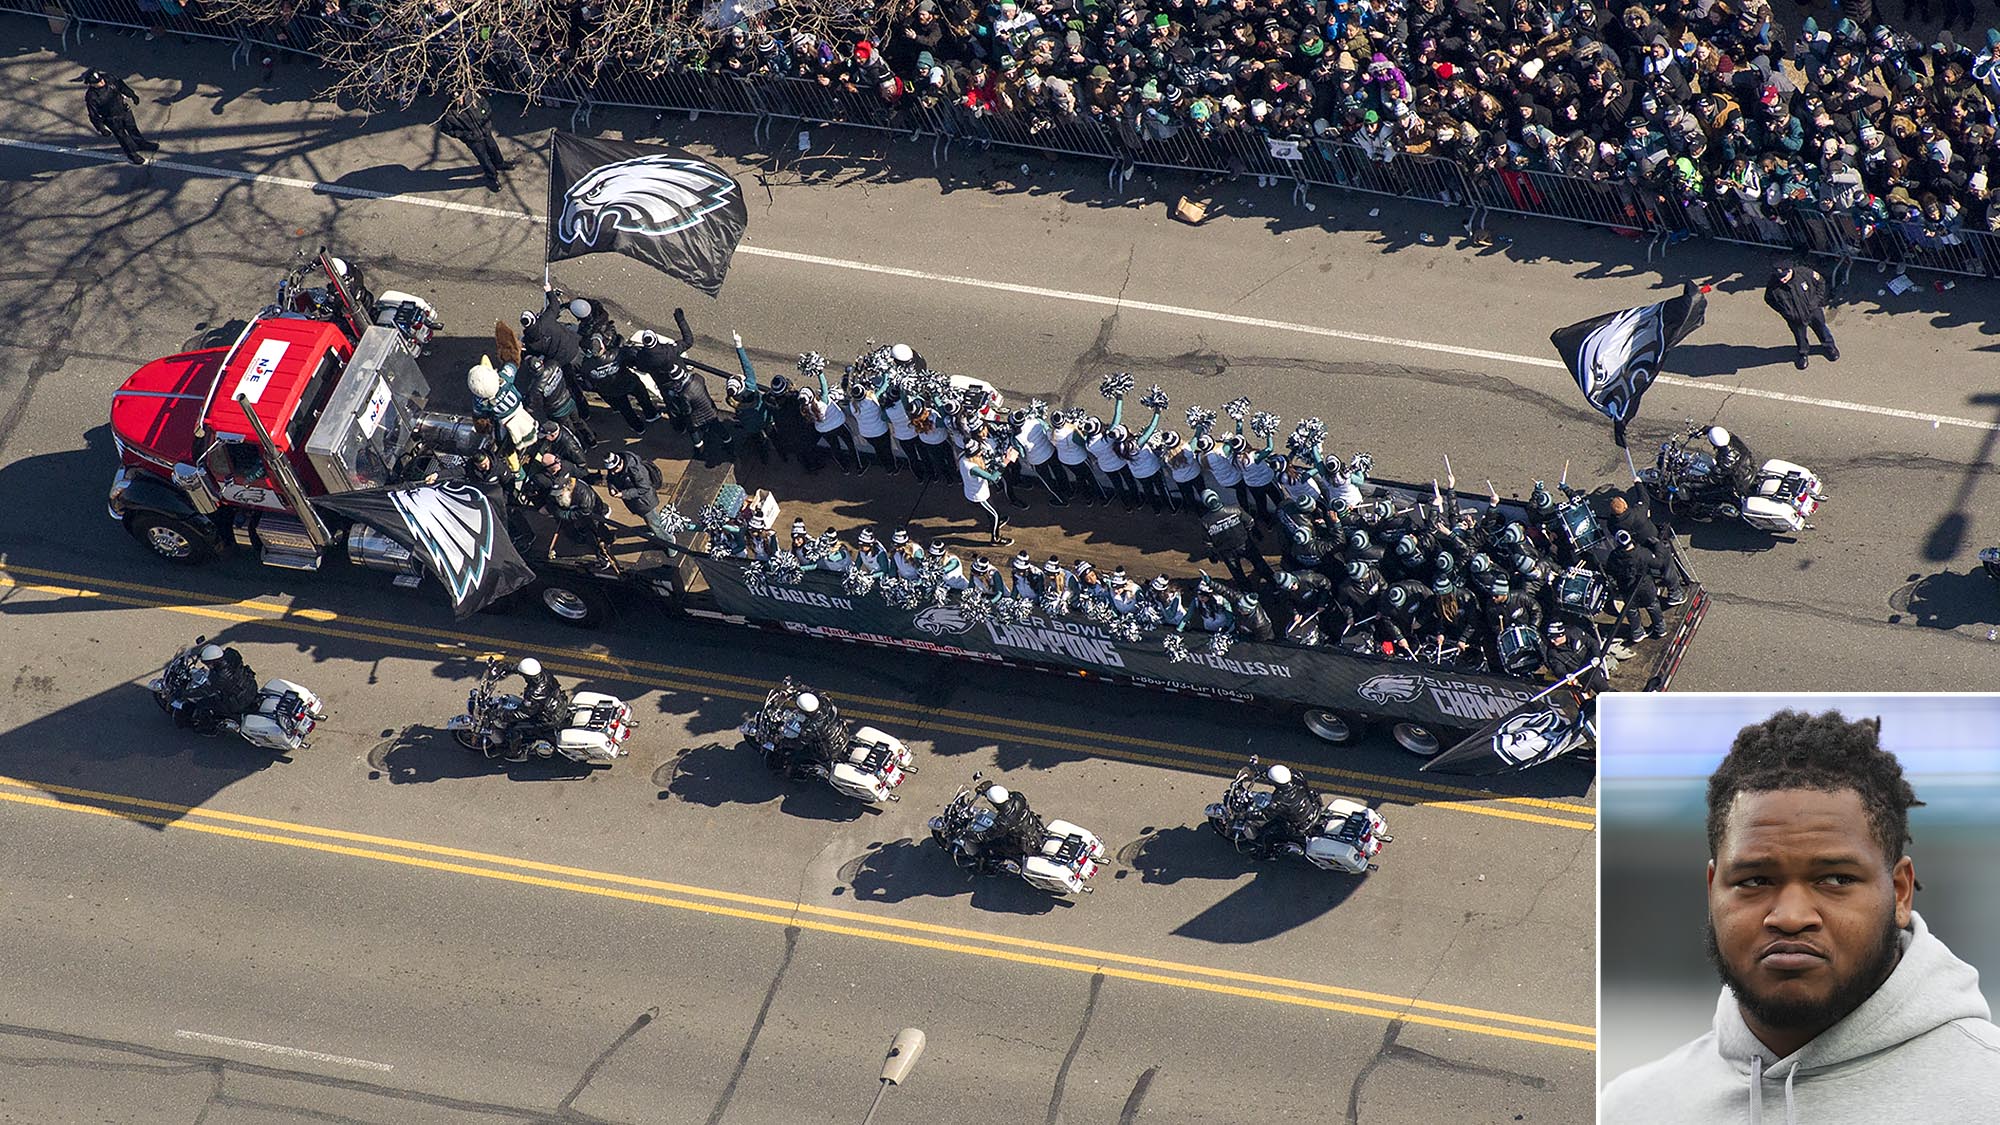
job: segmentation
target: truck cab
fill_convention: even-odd
[[[141,544],[167,560],[185,564],[204,562],[233,546],[257,550],[265,564],[314,571],[331,548],[344,544],[353,560],[413,577],[417,572],[408,554],[365,529],[333,525],[311,506],[311,497],[395,483],[425,419],[429,385],[415,363],[415,347],[393,327],[367,327],[355,338],[347,324],[272,308],[252,320],[232,345],[167,356],[139,368],[113,396],[110,421],[121,462],[110,493],[110,511]],[[453,430],[452,419],[433,430]]]

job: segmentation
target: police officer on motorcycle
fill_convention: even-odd
[[[1015,860],[1034,854],[1041,847],[1042,822],[1032,811],[1024,796],[996,783],[988,786],[982,794],[996,812],[992,823],[973,837],[984,854]]]
[[[1289,768],[1281,764],[1269,766],[1265,777],[1273,786],[1270,802],[1266,807],[1266,818],[1257,833],[1259,842],[1268,854],[1303,854],[1305,843],[1317,833],[1325,816],[1324,805],[1309,784],[1295,777]]]
[[[1713,450],[1719,476],[1726,481],[1739,499],[1750,495],[1755,487],[1759,468],[1749,448],[1740,438],[1722,426],[1711,426],[1706,432],[1707,439]]]
[[[537,659],[530,657],[520,660],[516,669],[525,681],[518,715],[520,722],[509,734],[509,761],[524,761],[528,756],[527,747],[534,736],[552,736],[567,723],[569,698],[553,674],[545,670]]]
[[[240,716],[256,707],[259,691],[256,676],[236,649],[210,643],[204,646],[197,655],[208,672],[204,684],[186,695],[184,706],[175,710],[176,721],[181,724],[203,732],[211,731],[221,720]]]
[[[798,773],[802,766],[825,765],[834,761],[842,747],[845,733],[834,705],[811,691],[799,691],[792,703],[801,718],[797,740],[787,748],[783,764],[788,772]]]

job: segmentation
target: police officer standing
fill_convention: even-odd
[[[1808,327],[1818,337],[1829,362],[1838,362],[1839,353],[1825,320],[1825,309],[1828,299],[1828,289],[1824,278],[1809,265],[1783,260],[1773,267],[1765,292],[1765,302],[1783,318],[1792,331],[1797,348],[1796,367],[1806,370],[1810,351],[1807,336]]]
[[[132,165],[144,165],[148,159],[141,153],[158,151],[160,145],[143,137],[130,107],[138,103],[138,97],[123,80],[94,69],[86,71],[80,80],[86,84],[86,108],[91,125],[100,135],[111,136],[116,140]]]
[[[438,131],[463,143],[470,149],[485,175],[488,191],[495,192],[501,191],[500,172],[514,168],[513,163],[504,159],[500,153],[492,129],[492,112],[487,100],[474,89],[466,88],[460,90],[437,125]]]

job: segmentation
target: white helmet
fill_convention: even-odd
[[[587,319],[592,313],[592,305],[588,300],[579,297],[570,301],[568,307],[571,314],[579,320]]]
[[[1711,426],[1707,432],[1707,439],[1711,445],[1719,449],[1726,447],[1730,444],[1731,438],[1730,432],[1720,426]]]
[[[468,369],[466,385],[472,395],[480,399],[490,399],[499,393],[501,386],[499,374],[491,365],[490,361],[483,357],[480,365]]]
[[[345,260],[338,257],[330,257],[329,260],[334,270],[335,274],[344,279],[350,277],[350,268],[348,264]]]
[[[1010,795],[1008,790],[1004,786],[997,784],[992,784],[985,790],[984,795],[988,801],[996,805],[1002,804],[1008,800]]]
[[[537,658],[527,657],[518,662],[517,669],[522,675],[532,677],[540,675],[543,670]]]
[[[892,346],[891,351],[892,358],[898,363],[909,363],[913,361],[915,352],[907,344],[897,343]]]
[[[200,651],[198,655],[203,662],[213,662],[223,659],[224,651],[220,646],[213,644],[207,644]]]
[[[802,692],[796,697],[797,709],[806,714],[812,714],[818,711],[820,702],[816,694],[809,692]]]
[[[1281,764],[1270,766],[1267,772],[1267,778],[1274,785],[1283,785],[1288,784],[1292,781],[1293,775],[1289,768]]]

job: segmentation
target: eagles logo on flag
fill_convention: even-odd
[[[650,237],[672,235],[702,221],[710,213],[727,206],[739,190],[735,181],[707,162],[662,155],[636,158],[594,168],[566,190],[556,232],[561,241],[591,248],[612,249],[598,246],[607,226],[619,233]]]
[[[551,262],[597,252],[619,253],[640,260],[711,294],[718,293],[747,221],[747,206],[739,185],[725,169],[682,150],[555,133],[550,186],[547,260]]]
[[[1694,282],[1686,282],[1680,296],[1651,305],[1612,312],[1556,330],[1549,337],[1592,406],[1614,421],[1621,446],[1624,425],[1636,414],[1642,396],[1659,374],[1667,350],[1698,328],[1705,318],[1705,298]]]
[[[469,484],[455,482],[359,490],[313,498],[314,506],[369,526],[411,551],[450,592],[456,617],[467,617],[499,598],[534,581],[534,573],[519,554],[500,522],[498,505],[485,491]]]

